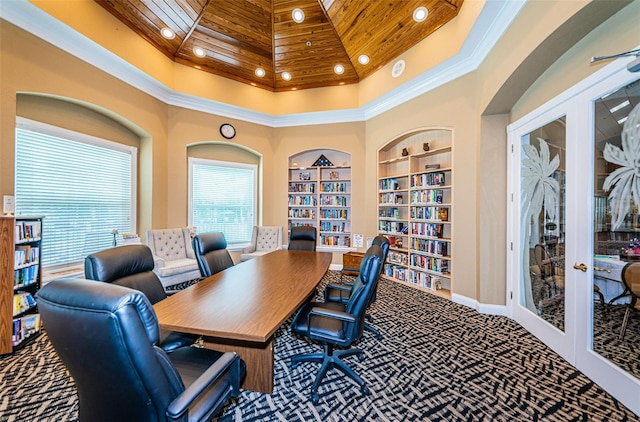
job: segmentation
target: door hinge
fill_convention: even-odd
[[[510,250],[513,251],[513,242],[510,242]]]
[[[515,145],[511,144],[511,150],[512,154],[514,151],[514,146]]]
[[[514,299],[513,298],[513,293],[514,292],[510,291],[510,300]]]

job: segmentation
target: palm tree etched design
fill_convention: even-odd
[[[540,146],[539,152],[532,144],[523,144],[522,147],[526,158],[522,160],[521,181],[522,198],[521,203],[522,227],[524,231],[521,241],[520,249],[523,253],[523,272],[521,290],[524,294],[524,306],[536,313],[536,307],[534,302],[531,284],[529,246],[532,226],[537,225],[543,208],[547,218],[554,221],[556,206],[559,196],[559,183],[553,176],[559,166],[560,160],[557,154],[550,161],[550,153],[548,143],[541,138],[537,138]]]
[[[608,198],[612,216],[612,226],[611,231],[615,231],[623,225],[625,217],[632,211],[632,199],[635,206],[640,206],[640,103],[632,110],[624,124],[621,136],[621,144],[622,148],[608,143],[604,147],[603,156],[606,161],[621,166],[606,177],[603,186],[605,192],[610,192]]]

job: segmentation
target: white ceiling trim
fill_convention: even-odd
[[[110,51],[54,18],[26,0],[0,1],[0,18],[9,22],[105,72],[169,105],[177,106],[272,127],[283,127],[363,121],[376,116],[477,69],[520,11],[527,0],[487,0],[459,53],[453,57],[359,108],[339,110],[281,115],[274,115],[178,92],[166,86]]]

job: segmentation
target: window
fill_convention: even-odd
[[[189,179],[190,191],[189,206],[190,224],[196,227],[198,233],[213,231],[223,232],[229,245],[247,243],[251,241],[253,227],[256,223],[257,165],[217,161],[194,158],[189,158]]]
[[[82,262],[87,255],[113,246],[115,229],[121,234],[135,231],[135,189],[137,148],[127,146],[37,122],[19,118],[16,125],[15,208],[16,214],[44,216],[43,227],[42,266],[64,266]]]

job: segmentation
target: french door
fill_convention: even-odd
[[[640,234],[640,75],[628,72],[624,63],[614,62],[538,109],[509,126],[508,235],[509,310],[511,317],[640,416],[640,313],[631,312],[626,333],[621,335],[623,316],[630,299],[625,293],[621,273],[629,258],[626,253]]]

